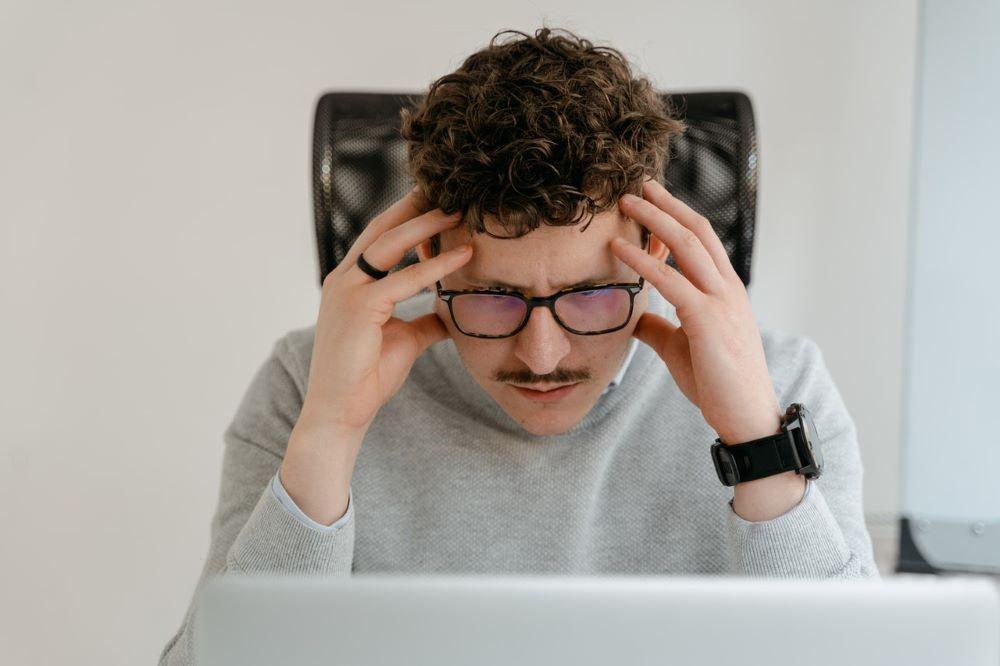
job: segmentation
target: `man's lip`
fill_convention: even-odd
[[[580,382],[575,382],[559,385],[542,385],[528,386],[512,384],[510,385],[520,388],[542,392],[548,392],[560,388],[567,386],[570,386]]]

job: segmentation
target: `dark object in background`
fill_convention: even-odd
[[[403,196],[413,185],[406,168],[406,146],[400,135],[399,108],[411,105],[422,96],[402,93],[330,92],[319,97],[314,120],[312,173],[314,214],[319,258],[319,282],[342,260],[369,220]],[[749,285],[757,192],[758,157],[753,109],[749,97],[742,92],[702,92],[665,95],[689,128],[672,141],[664,179],[669,191],[711,221],[744,285]],[[417,261],[416,252],[409,250],[398,266],[399,270]],[[671,255],[666,262],[677,269]]]

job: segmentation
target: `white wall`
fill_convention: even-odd
[[[761,159],[759,218],[752,296],[758,315],[771,326],[799,331],[817,339],[859,429],[864,462],[866,506],[875,522],[897,510],[904,282],[917,5],[914,1],[596,3],[587,10],[581,2],[403,3],[390,12],[383,3],[187,2],[6,3],[0,22],[0,332],[0,525],[0,661],[7,663],[150,663],[178,626],[203,562],[219,478],[223,431],[253,373],[282,332],[314,322],[318,297],[309,179],[311,116],[316,98],[325,89],[421,89],[505,27],[533,30],[543,20],[619,47],[666,90],[741,89],[752,95],[758,115]]]

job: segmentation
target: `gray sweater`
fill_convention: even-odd
[[[350,489],[347,509],[342,516],[329,525],[321,524],[307,516],[286,491],[280,479],[280,474],[276,472],[271,481],[272,491],[279,501],[302,523],[315,529],[323,531],[331,531],[341,528],[349,519],[352,511],[353,493]],[[602,394],[612,390],[621,383],[625,373],[639,343],[636,338],[632,338],[625,358],[616,374],[605,388]]]
[[[338,576],[369,573],[734,575],[760,577],[878,578],[862,506],[862,468],[855,426],[816,345],[810,338],[760,326],[765,353],[780,405],[802,401],[812,412],[825,457],[824,475],[809,482],[801,502],[781,516],[762,522],[745,521],[732,508],[732,489],[719,483],[708,452],[717,435],[678,388],[662,360],[646,344],[638,344],[617,388],[605,392],[581,422],[562,435],[535,436],[522,429],[467,373],[452,340],[437,343],[418,358],[402,388],[380,411],[368,430],[352,477],[350,506],[335,528],[309,524],[280,500],[273,484],[306,390],[315,325],[284,334],[255,374],[225,434],[220,492],[211,527],[209,552],[184,620],[161,653],[160,664],[193,664],[194,618],[202,585],[213,576],[287,573]],[[398,305],[396,315],[408,320],[431,310],[435,295],[427,290]],[[678,324],[673,308],[652,288],[648,308]]]

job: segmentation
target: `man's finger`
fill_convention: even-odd
[[[680,223],[697,235],[708,252],[721,275],[742,281],[732,265],[728,253],[711,224],[705,217],[699,214],[678,198],[674,196],[655,180],[646,180],[643,185],[643,191],[644,197],[669,214]]]
[[[426,287],[434,288],[435,282],[459,268],[470,259],[473,253],[471,245],[463,244],[427,260],[416,263],[372,283],[370,289],[373,296],[388,303],[396,304],[415,295]]]
[[[624,263],[635,270],[642,276],[670,303],[677,309],[683,311],[696,311],[705,296],[687,277],[666,263],[658,260],[637,246],[617,236],[610,243],[614,254]]]
[[[699,236],[688,229],[676,219],[653,202],[647,199],[626,194],[618,205],[628,216],[646,228],[669,248],[676,262],[688,280],[699,289],[706,293],[718,293],[725,285],[724,280]]]
[[[456,226],[461,219],[457,215],[447,216],[438,209],[407,221],[376,238],[364,251],[364,257],[373,266],[381,270],[389,270],[398,264],[410,249],[434,235]],[[372,277],[357,269],[357,279],[362,283],[372,283]]]
[[[355,241],[351,248],[339,265],[349,267],[355,264],[358,255],[362,253],[366,248],[385,232],[427,212],[420,208],[427,205],[426,199],[415,189],[410,191],[384,211],[372,219]]]

